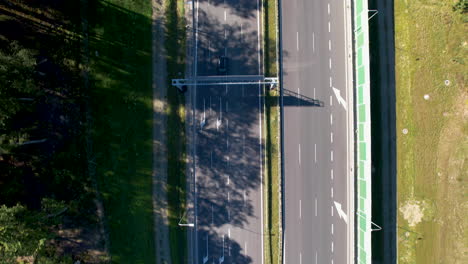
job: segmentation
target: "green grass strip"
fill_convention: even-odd
[[[93,145],[96,158],[96,174],[104,205],[106,224],[109,235],[109,249],[113,263],[153,263],[155,258],[155,244],[153,222],[152,193],[152,119],[151,28],[151,1],[110,0],[88,0],[89,46],[90,65],[89,66]]]
[[[280,197],[279,193],[280,189],[280,176],[278,160],[279,161],[279,91],[268,91],[266,95],[265,106],[265,130],[266,140],[265,163],[264,193],[265,201],[265,234],[265,242],[264,246],[265,254],[265,263],[281,263],[281,237],[280,228],[281,220],[279,206],[280,208]]]
[[[184,1],[180,0],[166,0],[165,12],[166,16],[166,32],[165,45],[167,53],[168,87],[167,94],[168,105],[167,112],[167,138],[168,160],[168,178],[167,183],[169,230],[171,254],[172,263],[187,263],[187,238],[186,227],[179,227],[178,223],[186,209],[185,205],[186,201],[186,177],[185,173],[186,163],[186,144],[185,121],[185,100],[184,95],[179,94],[176,89],[170,85],[171,79],[180,77],[185,71],[185,60],[186,38],[184,11]]]
[[[264,186],[265,208],[264,214],[265,224],[264,229],[265,235],[264,252],[265,264],[281,263],[281,237],[280,228],[281,220],[279,207],[281,206],[279,192],[280,188],[279,155],[279,95],[278,91],[267,91],[265,101],[265,125],[264,130],[266,147],[265,156]],[[277,74],[277,13],[277,0],[265,0],[263,7],[264,29],[264,66],[266,76],[276,76]]]

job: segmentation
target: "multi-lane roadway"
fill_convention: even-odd
[[[353,147],[352,84],[350,44],[349,6],[340,1],[298,0],[281,2],[280,10],[282,19],[282,59],[283,71],[282,88],[285,94],[283,122],[284,166],[284,263],[353,263],[353,163],[352,151]],[[262,89],[259,85],[199,86],[191,91],[195,116],[194,129],[195,222],[193,259],[195,263],[263,263],[262,162],[263,148],[262,139]],[[262,75],[260,2],[247,0],[199,0],[194,2],[195,46],[195,72],[196,76],[225,75]],[[228,57],[228,71],[220,74],[216,59],[221,56]]]
[[[283,72],[282,87],[285,93],[293,93],[320,101],[318,105],[304,105],[300,102],[284,104],[283,116],[284,132],[284,239],[284,263],[304,264],[325,263],[354,263],[353,254],[353,207],[352,146],[353,142],[352,123],[352,94],[350,40],[349,10],[346,1],[328,0],[303,0],[287,1],[283,0],[281,6],[282,28],[282,58]]]
[[[262,263],[263,251],[262,184],[262,160],[263,146],[261,138],[262,106],[261,87],[257,85],[227,85],[209,86],[197,85],[191,92],[194,97],[193,106],[195,113],[194,131],[195,135],[194,145],[195,181],[195,225],[193,263]],[[262,71],[261,63],[259,2],[254,0],[199,0],[194,2],[195,42],[195,71],[196,76],[253,75],[260,75]],[[227,57],[227,71],[220,72],[218,62],[220,56]]]

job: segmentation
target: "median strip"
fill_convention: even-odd
[[[281,263],[282,257],[281,245],[282,237],[281,231],[280,196],[280,146],[279,99],[279,90],[269,90],[265,92],[265,122],[263,134],[265,135],[265,149],[264,184],[265,188],[263,190],[265,211],[263,212],[265,216],[264,232],[265,236],[264,251],[264,259],[266,264],[277,264]],[[263,0],[263,18],[264,32],[263,36],[264,54],[264,71],[265,76],[277,76],[278,72],[277,35],[278,25],[278,4],[277,0]]]

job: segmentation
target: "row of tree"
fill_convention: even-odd
[[[19,262],[32,263],[64,263],[71,260],[70,256],[56,254],[57,249],[49,242],[60,238],[57,231],[64,226],[64,218],[68,219],[68,224],[82,227],[83,223],[93,225],[96,221],[92,202],[93,194],[86,172],[86,159],[83,149],[85,139],[85,96],[78,71],[74,72],[55,59],[47,50],[39,51],[22,46],[19,41],[10,41],[0,38],[0,224],[0,263],[15,263]]]

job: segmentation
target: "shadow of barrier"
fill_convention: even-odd
[[[322,101],[312,98],[306,96],[292,91],[291,90],[283,89],[283,106],[295,106],[316,107],[324,107],[324,105],[323,101]]]

